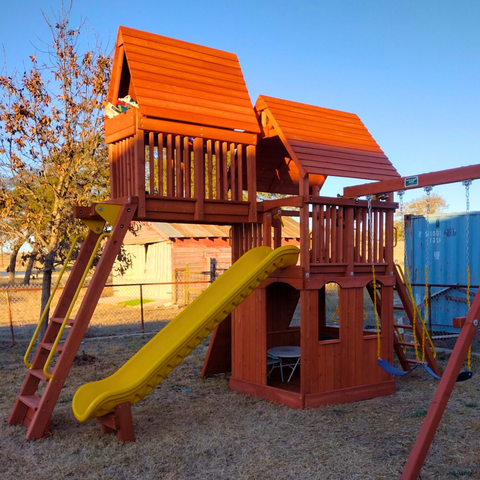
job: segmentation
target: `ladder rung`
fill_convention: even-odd
[[[395,344],[397,345],[414,348],[415,346],[415,344],[411,342],[396,341]],[[417,344],[416,346],[417,348],[421,348],[421,345]]]
[[[412,325],[398,324],[393,324],[394,328],[400,328],[413,330],[413,326]]]
[[[53,317],[52,316],[51,321],[60,324],[62,324],[64,320],[64,318],[60,317]],[[68,320],[67,325],[68,326],[72,326],[74,323],[75,319],[73,318],[72,318]]]
[[[37,410],[40,402],[40,398],[36,395],[19,395],[17,399],[27,406],[35,410]]]
[[[420,362],[414,359],[405,359],[404,361],[407,363],[412,364],[416,364],[421,363],[423,362]]]
[[[53,343],[41,342],[39,345],[40,347],[46,349],[44,350],[51,351],[52,349],[54,344]],[[60,354],[63,350],[63,344],[59,344],[56,349],[56,353]]]
[[[47,382],[48,380],[46,376],[44,375],[43,370],[44,369],[29,369],[29,373],[39,379]]]
[[[393,308],[395,310],[400,310],[404,311],[405,310],[404,306],[400,306],[394,305]]]

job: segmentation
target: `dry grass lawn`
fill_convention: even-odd
[[[25,375],[22,359],[24,344],[9,348],[9,336],[2,330],[0,334],[0,479],[42,479],[56,478],[89,479],[230,479],[234,480],[329,479],[398,479],[437,385],[419,371],[398,381],[398,392],[391,396],[352,404],[327,406],[313,410],[298,411],[229,391],[227,374],[200,380],[199,375],[207,346],[202,344],[148,396],[133,408],[137,443],[121,445],[114,436],[102,435],[96,421],[78,424],[71,411],[71,400],[76,388],[86,382],[102,378],[112,373],[151,337],[132,337],[87,340],[83,345],[83,354],[72,371],[53,416],[53,436],[29,443],[24,438],[25,428],[7,425],[6,420]],[[480,372],[469,382],[457,385],[422,472],[422,479],[480,479]],[[480,361],[475,357],[473,369],[480,370]]]

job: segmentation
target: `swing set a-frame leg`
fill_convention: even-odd
[[[420,473],[423,464],[444,412],[467,354],[469,348],[475,336],[478,327],[480,311],[480,290],[478,290],[459,336],[444,373],[435,393],[431,404],[411,452],[401,477],[401,480],[416,480]]]

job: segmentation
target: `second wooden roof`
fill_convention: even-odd
[[[263,125],[268,125],[271,129],[266,130],[266,136],[279,136],[290,156],[304,173],[375,180],[383,180],[400,177],[398,173],[357,115],[350,113],[259,95],[255,108],[259,115],[264,115]]]

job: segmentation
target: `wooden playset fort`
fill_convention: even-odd
[[[406,334],[411,332],[418,348],[425,331],[393,259],[395,191],[480,178],[480,165],[401,178],[357,115],[261,95],[253,108],[236,55],[120,26],[117,40],[108,101],[115,114],[105,120],[105,137],[110,150],[111,200],[102,204],[76,207],[75,214],[88,228],[78,256],[44,334],[40,335],[42,319],[26,354],[27,374],[8,421],[27,426],[27,439],[36,439],[49,434],[51,415],[130,223],[135,220],[230,225],[233,266],[110,378],[80,387],[73,401],[73,411],[80,421],[96,417],[105,432],[116,432],[122,441],[134,440],[131,406],[148,394],[192,349],[213,331],[202,375],[231,371],[230,386],[234,390],[296,408],[313,408],[325,404],[351,402],[394,393],[395,387],[394,354],[405,373],[421,364],[434,376],[441,376],[431,346],[424,342],[423,359],[407,354],[417,350]],[[477,327],[480,299],[477,294],[467,317],[456,321],[465,324],[403,476],[416,479]],[[319,195],[328,176],[364,179],[372,183],[345,188],[343,197],[331,198]],[[300,218],[300,248],[281,245],[282,215]],[[281,360],[266,353],[280,346],[298,347],[297,366],[286,381]],[[73,306],[100,244],[105,246],[86,293],[73,317]],[[326,315],[327,284],[336,283],[338,299],[335,323]],[[394,323],[394,289],[398,292],[410,324]],[[365,301],[374,304],[376,329],[365,328]],[[262,200],[261,192],[281,194],[280,198]],[[300,324],[291,324],[295,311],[300,312]]]

